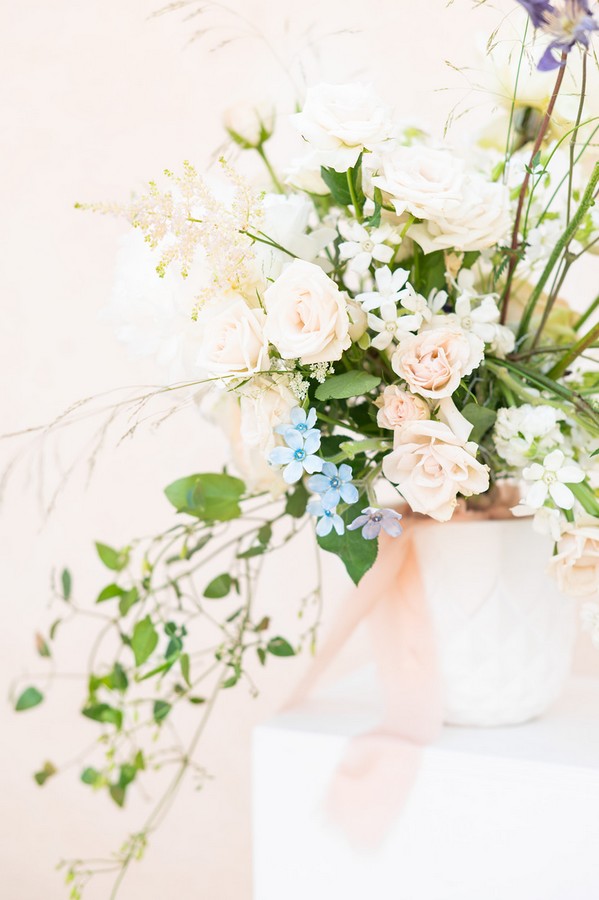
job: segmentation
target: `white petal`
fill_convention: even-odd
[[[392,333],[385,330],[372,339],[371,345],[377,349],[382,351],[387,349],[390,344],[391,344],[393,337]]]
[[[372,255],[367,252],[359,252],[353,259],[351,263],[351,267],[353,271],[359,274],[366,274],[372,260]]]
[[[395,249],[382,244],[378,244],[373,248],[372,253],[372,257],[376,260],[380,262],[387,263],[391,261],[395,253]]]
[[[564,454],[561,450],[557,449],[547,455],[544,460],[543,463],[544,468],[550,471],[555,472],[562,468],[565,458]]]
[[[347,260],[352,258],[356,256],[359,252],[361,248],[359,244],[353,241],[350,241],[339,244],[339,255],[342,260]]]
[[[565,485],[559,482],[555,482],[549,486],[549,492],[556,505],[563,509],[571,509],[574,503],[574,496],[571,490]]]
[[[524,503],[528,506],[535,508],[540,508],[544,503],[548,495],[548,491],[547,484],[543,481],[537,481],[531,487],[524,499]]]
[[[567,465],[560,469],[557,473],[558,480],[563,483],[579,483],[583,481],[585,477],[584,473],[577,465]]]
[[[522,473],[524,478],[531,481],[536,481],[542,479],[544,472],[544,467],[538,463],[534,463],[529,466],[524,468]]]

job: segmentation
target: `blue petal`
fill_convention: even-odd
[[[321,439],[320,432],[316,430],[312,430],[306,433],[304,448],[307,454],[310,455],[314,453],[320,448]]]
[[[321,536],[325,536],[329,534],[333,527],[333,520],[331,517],[323,516],[318,522],[316,527],[316,531],[317,535]]]
[[[362,535],[364,539],[369,540],[375,539],[380,533],[382,524],[381,521],[376,522],[369,520],[364,526],[362,530]]]
[[[309,428],[313,428],[315,424],[317,417],[315,408],[311,408],[308,412],[306,419],[306,423]]]
[[[287,444],[292,450],[297,450],[303,448],[304,442],[302,435],[294,429],[290,429],[285,433],[284,437]]]
[[[336,515],[332,517],[332,523],[334,528],[338,535],[343,535],[345,531],[345,525],[343,521],[340,516]]]
[[[307,505],[307,512],[311,515],[318,517],[324,516],[325,511],[320,500],[311,500]]]
[[[385,531],[388,535],[392,537],[396,537],[400,535],[403,530],[401,525],[398,519],[383,519],[382,526]]]
[[[291,422],[295,426],[306,422],[306,412],[299,406],[292,409],[290,413]]]
[[[330,510],[334,509],[338,504],[340,500],[340,491],[337,489],[330,489],[323,495],[322,500],[323,505],[326,509]]]
[[[283,477],[286,483],[291,484],[295,483],[300,480],[303,474],[303,467],[301,462],[297,460],[293,460],[289,465],[287,465],[283,472]]]
[[[350,466],[346,464],[339,465],[339,476],[343,482],[351,481],[352,476],[352,470]]]
[[[308,483],[308,487],[310,490],[320,494],[325,493],[329,488],[329,479],[323,475],[314,475],[309,479]]]
[[[313,455],[311,455],[306,457],[303,461],[303,465],[306,472],[310,474],[320,472],[322,468],[323,463],[322,459]]]
[[[369,515],[360,515],[355,519],[347,526],[348,530],[352,531],[363,527],[369,520]]]
[[[337,477],[338,473],[337,467],[333,464],[329,462],[325,462],[322,470],[324,474],[330,478]]]
[[[287,447],[276,447],[269,453],[269,462],[273,465],[286,465],[293,460],[293,451]]]
[[[340,493],[341,497],[345,503],[350,504],[357,502],[359,495],[358,491],[354,485],[350,483],[345,483],[340,486]]]

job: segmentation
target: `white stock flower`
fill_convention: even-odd
[[[380,316],[376,316],[373,312],[368,313],[368,327],[377,334],[371,341],[372,346],[381,351],[385,350],[402,336],[418,329],[422,320],[421,315],[399,314],[396,305],[391,302],[385,302],[380,305]]]
[[[334,281],[327,276],[317,265],[300,260],[294,260],[265,292],[264,301],[267,314],[266,321],[266,336],[279,352],[283,359],[300,359],[303,364],[330,362],[340,359],[343,353],[351,344],[349,329],[350,322],[345,298]]]
[[[294,124],[311,147],[318,152],[318,157],[321,165],[343,172],[355,165],[363,149],[373,150],[390,136],[392,124],[390,113],[377,96],[371,86],[358,83],[339,85],[322,83],[308,89],[302,111],[292,117]]]
[[[365,273],[374,260],[381,263],[390,263],[396,251],[395,247],[389,246],[388,241],[395,244],[399,243],[398,231],[388,224],[384,224],[376,228],[369,230],[363,225],[357,222],[340,219],[338,225],[340,234],[345,240],[339,244],[339,255],[341,259],[349,262],[349,267],[359,274]]]
[[[575,498],[568,484],[580,483],[585,477],[584,472],[570,460],[566,458],[563,452],[558,449],[548,454],[544,459],[542,464],[537,462],[525,468],[522,473],[524,479],[533,483],[523,500],[525,505],[535,509],[542,507],[550,499],[559,508],[568,510],[573,508]]]
[[[565,441],[558,424],[565,419],[564,414],[553,407],[542,404],[536,405],[524,404],[518,407],[503,407],[498,410],[493,435],[495,446],[500,456],[513,468],[522,468],[535,459],[542,458]]]
[[[268,367],[268,344],[265,334],[266,317],[262,309],[251,309],[240,295],[231,294],[225,302],[205,308],[198,317],[197,324],[201,334],[197,363],[204,370],[214,376],[249,375]]]
[[[391,362],[394,371],[405,380],[412,391],[426,397],[438,399],[451,396],[459,385],[462,378],[470,374],[482,361],[484,354],[484,343],[475,335],[465,332],[453,323],[427,329],[416,335],[408,334],[402,338]]]
[[[482,493],[489,488],[489,475],[487,467],[476,461],[477,444],[461,441],[446,424],[430,420],[410,422],[395,430],[394,450],[382,460],[383,473],[388,480],[394,483],[413,511],[428,515],[439,521],[449,521],[457,504],[457,494],[468,496]]]
[[[447,292],[443,290],[433,289],[429,295],[428,299],[411,289],[407,292],[405,292],[400,301],[402,306],[412,313],[420,315],[423,321],[427,323],[431,323],[436,315],[443,309],[448,297]],[[412,288],[409,284],[407,288]]]
[[[377,269],[375,273],[375,279],[376,291],[363,292],[356,296],[356,301],[360,303],[363,309],[367,312],[387,304],[395,305],[401,302],[414,291],[407,282],[409,274],[408,270],[399,268],[392,273],[387,265]]]

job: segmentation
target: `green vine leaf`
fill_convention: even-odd
[[[155,700],[153,707],[153,717],[155,722],[159,724],[167,717],[171,709],[171,704],[166,701],[160,700]]]
[[[92,720],[106,724],[113,724],[119,731],[122,726],[123,716],[122,712],[114,707],[104,703],[99,703],[88,706],[82,710],[82,715]]]
[[[158,636],[150,617],[146,616],[145,618],[136,623],[131,640],[131,646],[134,654],[136,666],[141,666],[151,655],[157,646],[158,640]]]
[[[122,571],[127,565],[129,561],[129,549],[117,550],[107,545],[96,541],[95,545],[98,555],[103,564],[109,569],[115,571]]]
[[[44,698],[43,694],[34,686],[30,686],[22,692],[16,702],[15,707],[15,711],[25,711],[33,708],[41,704]]]
[[[318,400],[325,401],[332,399],[344,399],[365,394],[375,389],[381,382],[381,378],[361,370],[352,370],[328,378],[316,388],[315,396]]]
[[[295,651],[289,642],[282,637],[278,636],[270,640],[267,645],[267,651],[273,655],[279,657],[287,657],[295,655]]]
[[[166,498],[180,512],[186,513],[206,521],[228,521],[239,517],[241,513],[239,502],[246,489],[243,481],[227,474],[209,473],[189,476],[174,482],[165,489]]]

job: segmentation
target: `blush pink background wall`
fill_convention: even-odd
[[[246,17],[241,23],[224,13],[185,22],[182,12],[149,19],[160,0],[1,0],[0,97],[3,161],[0,173],[0,252],[3,313],[0,356],[3,373],[1,432],[48,421],[76,399],[123,385],[149,383],[157,377],[150,363],[129,360],[97,315],[110,291],[120,223],[74,211],[74,200],[117,198],[185,158],[204,166],[222,139],[219,111],[234,102],[273,88],[284,98],[287,78],[266,45],[255,39],[240,39],[213,53],[209,49],[233,36],[261,29],[285,61],[302,59],[311,80],[350,77],[371,71],[381,92],[407,117],[440,122],[464,92],[465,82],[445,67],[446,58],[461,66],[475,62],[475,36],[488,34],[511,0],[473,10],[470,0],[457,0],[449,9],[443,0],[303,0],[230,0],[231,8]],[[170,514],[160,488],[180,475],[210,467],[225,451],[219,435],[190,412],[117,448],[109,442],[88,485],[83,466],[72,477],[47,520],[37,495],[39,454],[27,451],[9,484],[1,511],[0,542],[3,623],[0,633],[0,667],[4,697],[14,674],[39,669],[33,650],[33,633],[47,618],[50,571],[67,563],[73,571],[77,596],[85,602],[94,597],[102,574],[91,547],[94,539],[125,543],[130,536],[160,529]],[[0,846],[1,896],[7,900],[56,899],[65,893],[53,864],[67,855],[99,855],[114,849],[148,812],[148,799],[136,795],[123,814],[77,782],[79,764],[40,791],[30,775],[45,759],[71,759],[96,734],[96,726],[73,715],[80,698],[78,686],[66,680],[42,710],[16,718],[2,700],[0,754]],[[208,731],[202,761],[214,777],[200,795],[187,789],[152,844],[144,864],[131,870],[122,898],[176,896],[184,900],[246,900],[250,899],[249,744],[252,725],[272,715],[299,676],[305,660],[275,662],[265,673],[260,698],[252,701],[242,690],[226,696]],[[294,627],[296,611],[287,577],[294,560],[289,556],[276,562],[264,587],[269,605],[288,632]],[[90,430],[78,426],[61,437],[59,457],[50,449],[45,458],[47,491],[59,482],[67,461],[86,449]],[[325,563],[328,615],[342,599],[347,586],[334,559]],[[58,640],[63,653],[70,647],[75,671],[88,629]],[[187,47],[188,37],[205,22],[226,27]],[[100,882],[88,892],[91,899],[107,897],[107,885]],[[583,643],[578,666],[593,666],[587,643]],[[4,464],[21,444],[0,444]]]

